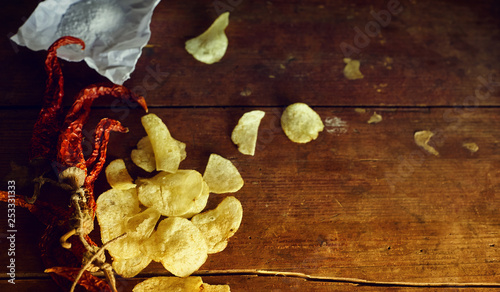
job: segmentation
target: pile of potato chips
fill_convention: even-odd
[[[185,144],[174,139],[161,119],[153,114],[148,114],[140,119],[148,135],[138,142],[137,148],[131,152],[132,162],[148,172],[157,171],[152,177],[132,179],[122,158],[112,161],[107,167],[105,173],[111,189],[101,194],[97,200],[97,218],[100,226],[102,243],[105,243],[123,234],[127,235],[107,245],[107,249],[113,259],[112,267],[122,277],[134,277],[153,261],[159,262],[175,276],[187,277],[200,268],[210,254],[224,250],[228,243],[228,239],[238,230],[242,219],[242,204],[233,196],[228,196],[213,210],[199,213],[205,209],[210,193],[232,193],[238,191],[244,184],[242,177],[231,161],[216,154],[211,155],[203,175],[195,170],[179,169],[180,162],[186,158]],[[149,280],[138,285],[134,291],[151,291],[146,288],[166,281],[174,281],[170,285],[190,285],[168,277],[164,279]],[[193,285],[207,290],[210,285],[204,284],[197,277],[192,277]],[[230,291],[219,287],[217,291]]]

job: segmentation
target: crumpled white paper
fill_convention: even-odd
[[[151,32],[149,27],[153,11],[160,0],[45,0],[39,4],[27,21],[19,28],[18,33],[11,38],[15,42],[20,45],[25,46],[35,51],[48,49],[52,43],[63,36],[73,36],[84,40],[86,47],[83,52],[80,46],[74,45],[65,46],[58,50],[58,56],[69,61],[79,61],[83,60],[92,68],[116,84],[121,84],[130,77],[141,54],[143,48],[149,40]]]

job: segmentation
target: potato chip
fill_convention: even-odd
[[[178,217],[190,218],[194,215],[198,214],[199,213],[206,207],[208,200],[210,192],[209,193],[209,188],[206,182],[204,180],[203,182],[203,186],[202,191],[199,197],[193,200],[193,203],[191,204],[191,208],[186,209],[183,215],[182,215]]]
[[[134,287],[132,291],[135,292],[191,292],[202,291],[202,285],[203,283],[201,277],[188,277],[184,278],[170,277],[152,277],[138,284]]]
[[[112,266],[116,273],[125,278],[130,278],[135,276],[140,273],[143,269],[147,267],[152,260],[148,255],[142,253],[137,256],[132,258],[126,259],[116,259],[112,262]]]
[[[319,115],[305,103],[294,103],[286,108],[281,117],[281,125],[284,132],[291,141],[298,143],[306,143],[317,138],[319,132],[323,131],[324,125]]]
[[[230,292],[230,288],[229,285],[212,285],[205,283],[202,284],[202,289],[200,289],[204,292]]]
[[[222,251],[227,245],[228,238],[234,235],[241,223],[243,212],[241,203],[234,196],[227,196],[215,209],[194,216],[192,219],[193,224],[198,227],[205,237],[207,242],[209,254],[216,253]]]
[[[144,136],[146,137],[141,138],[137,144],[137,149],[132,150],[131,154],[131,158],[134,163],[139,167],[143,169],[148,172],[153,172],[156,168],[156,163],[154,154],[152,146],[148,136]]]
[[[154,114],[147,114],[140,119],[148,135],[154,153],[156,166],[157,170],[175,173],[178,169],[180,162],[185,159],[186,155],[185,148],[185,144],[173,138],[170,133],[167,127],[159,117]]]
[[[414,140],[417,145],[421,147],[428,152],[436,156],[439,156],[439,152],[433,147],[428,144],[430,140],[434,134],[430,131],[426,130],[422,131],[419,131],[415,132],[414,136]]]
[[[124,233],[125,229],[124,222],[130,217],[140,212],[139,201],[137,197],[137,193],[135,189],[125,190],[110,189],[99,196],[96,202],[97,205],[96,214],[101,231],[101,238],[103,243],[104,243]]]
[[[130,217],[126,220],[125,227],[125,231],[127,232],[127,236],[131,238],[136,240],[147,239],[152,233],[161,214],[154,208],[148,208],[142,212]]]
[[[137,186],[133,183],[133,179],[130,176],[128,172],[123,159],[116,159],[109,163],[105,170],[106,177],[108,182],[112,188],[123,190],[131,189]]]
[[[360,61],[358,60],[353,60],[349,58],[344,58],[344,63],[345,61],[346,65],[344,68],[343,73],[346,78],[350,80],[362,79],[364,76],[360,71]]]
[[[238,191],[245,184],[237,168],[233,165],[231,161],[219,155],[215,154],[211,154],[204,173],[203,178],[209,186],[210,192],[218,194],[225,193],[232,193]]]
[[[225,12],[220,15],[206,31],[197,37],[196,37],[185,42],[185,48],[196,60],[208,64],[212,64],[219,61],[224,55],[228,46],[228,39],[224,31],[229,23],[229,12]]]
[[[173,274],[180,277],[184,277],[188,276],[198,269],[206,261],[208,248],[205,238],[201,232],[190,220],[179,217],[170,217],[160,222],[157,229],[149,239],[144,243],[146,251],[152,258],[153,260],[161,262],[165,268]]]
[[[258,110],[253,110],[255,111],[248,112],[243,115],[234,129],[232,133],[231,138],[234,144],[238,145],[238,150],[243,154],[250,155],[254,156],[257,140],[258,130],[261,120],[264,116],[265,112]]]
[[[156,208],[163,216],[179,216],[184,217],[189,216],[195,209],[200,211],[205,207],[208,197],[204,189],[204,182],[200,173],[194,170],[179,170],[175,173],[171,173],[161,172],[151,179],[140,179],[137,181],[138,185],[138,196],[141,203],[145,206]]]

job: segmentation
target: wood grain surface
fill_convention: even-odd
[[[399,1],[400,11],[362,48],[350,57],[361,61],[362,80],[347,80],[342,73],[344,65],[341,43],[355,44],[356,28],[363,30],[376,14],[387,10],[392,1],[242,1],[220,1],[233,4],[228,28],[229,48],[221,62],[211,65],[200,64],[184,51],[184,42],[202,32],[218,15],[213,1],[161,2],[154,13],[151,25],[152,36],[126,86],[145,96],[151,111],[162,118],[175,138],[186,143],[187,158],[180,166],[203,172],[210,153],[217,153],[231,160],[242,174],[246,184],[236,195],[244,209],[242,225],[223,252],[211,255],[198,272],[209,284],[229,284],[232,291],[415,291],[421,289],[398,285],[354,285],[347,281],[307,280],[302,278],[254,274],[255,270],[304,273],[311,276],[352,278],[383,282],[450,283],[500,283],[500,74],[500,5],[494,1]],[[19,194],[31,194],[30,174],[27,168],[31,134],[40,106],[46,77],[43,67],[45,52],[33,52],[5,41],[0,46],[0,152],[1,190],[7,189],[7,180],[15,180]],[[37,245],[44,227],[28,212],[18,208],[16,212],[18,230],[16,242],[16,286],[7,283],[6,271],[8,242],[4,232],[0,240],[0,291],[54,291],[58,289],[44,272]],[[144,175],[127,158],[145,132],[139,122],[144,111],[105,98],[95,103],[84,135],[90,138],[91,130],[103,116],[118,119],[131,130],[126,134],[112,134],[108,159],[126,158],[132,176]],[[310,104],[322,118],[326,127],[315,141],[305,144],[294,144],[282,132],[279,120],[285,106],[298,101]],[[231,132],[242,114],[255,108],[267,112],[260,126],[255,157],[242,155],[231,141]],[[105,80],[82,63],[63,62],[68,106],[74,94],[87,85]],[[24,0],[5,4],[2,36],[14,33],[36,6],[37,1]],[[152,263],[135,279],[118,279],[119,291],[130,291],[136,283],[150,276],[171,275],[159,264]],[[414,132],[427,129],[435,133],[430,143],[440,155],[432,156],[414,143]],[[110,187],[102,175],[95,184],[97,195]],[[226,195],[211,194],[207,209],[213,209]],[[384,119],[375,125],[366,123],[375,111]],[[462,145],[471,142],[477,143],[479,150],[473,153]],[[7,214],[6,204],[0,204],[0,214]],[[457,287],[433,289],[456,292]],[[91,236],[99,241],[97,228]]]

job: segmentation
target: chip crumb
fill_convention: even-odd
[[[474,153],[478,151],[479,149],[478,145],[476,143],[472,142],[465,142],[461,145],[472,153]]]
[[[367,122],[369,124],[374,124],[378,123],[382,121],[382,117],[381,115],[376,113],[375,111],[373,114]]]
[[[358,60],[353,60],[349,58],[345,58],[343,59],[346,64],[343,71],[344,75],[347,79],[352,80],[360,79],[364,78],[364,75],[360,72],[359,67],[360,69],[360,61]]]
[[[366,109],[362,108],[356,108],[353,110],[357,113],[361,113],[359,114],[366,113]]]
[[[419,131],[415,132],[414,137],[415,143],[419,146],[421,147],[428,152],[434,155],[439,156],[439,152],[433,147],[429,145],[428,144],[430,140],[434,134],[430,131],[426,130],[422,131]]]

